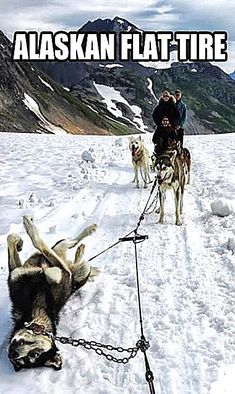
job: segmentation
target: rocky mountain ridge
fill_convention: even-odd
[[[103,114],[105,98],[100,95],[94,86],[103,85],[119,92],[129,105],[123,100],[117,104],[123,115],[116,120],[123,122],[126,117],[132,122],[134,116],[129,106],[137,106],[142,110],[141,115],[147,131],[153,131],[154,126],[151,115],[159,97],[163,89],[169,89],[173,93],[177,87],[183,91],[188,110],[188,120],[185,133],[192,134],[221,133],[235,131],[235,81],[218,67],[208,62],[178,62],[175,57],[175,47],[171,46],[171,60],[165,63],[157,62],[142,63],[134,62],[122,62],[118,60],[114,63],[102,62],[84,62],[62,63],[56,62],[39,64],[43,71],[59,82],[68,86],[73,94],[84,102],[98,109],[99,113]],[[134,25],[122,18],[116,17],[112,19],[101,19],[87,22],[79,31],[111,32],[130,31],[130,32],[141,31]],[[110,117],[115,118],[111,112]],[[125,119],[125,125],[129,123]]]
[[[56,81],[28,62],[23,61],[17,62],[11,60],[12,50],[12,44],[4,34],[0,30],[0,132],[23,132],[44,133],[97,134],[125,134],[130,132],[129,129],[112,121],[112,119],[104,118],[87,106]]]
[[[35,63],[23,62],[11,62],[12,43],[0,31],[0,131],[47,132],[66,132],[76,134],[124,134],[140,132],[153,132],[154,126],[152,119],[152,113],[163,90],[167,89],[173,92],[179,87],[183,92],[183,98],[187,105],[188,117],[186,133],[191,134],[225,133],[235,131],[235,81],[218,67],[206,62],[178,62],[175,56],[175,47],[171,46],[171,58],[169,62],[152,62],[146,63],[117,61],[113,63],[107,62],[39,62]],[[116,17],[112,19],[98,19],[94,21],[89,21],[79,30],[86,32],[106,32],[113,31],[117,33],[123,31],[133,32],[140,31],[137,27],[123,18]]]

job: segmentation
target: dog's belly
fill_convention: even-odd
[[[51,265],[49,261],[40,253],[35,253],[24,263],[23,267],[31,268],[36,267],[44,269],[51,267]]]

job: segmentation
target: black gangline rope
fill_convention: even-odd
[[[147,201],[143,211],[140,216],[138,221],[137,226],[134,230],[132,230],[122,238],[119,238],[119,240],[109,246],[108,247],[92,257],[88,259],[88,263],[101,255],[114,247],[120,243],[131,234],[138,230],[142,220],[144,219],[144,215],[147,213],[147,209],[150,199],[155,188],[157,183],[157,178],[155,178],[152,188],[150,192],[149,197]]]
[[[144,357],[146,370],[145,377],[147,382],[149,386],[149,389],[151,394],[155,394],[155,390],[153,380],[154,380],[154,376],[152,371],[151,371],[149,363],[146,352],[149,347],[150,346],[148,341],[146,341],[144,334],[143,322],[141,302],[140,286],[139,275],[138,261],[137,246],[138,241],[134,238],[133,243],[134,241],[135,257],[136,279],[137,287],[138,302],[139,314],[141,334],[141,338],[143,345],[140,349],[144,353]],[[152,194],[157,184],[157,177],[155,177],[155,178],[150,194],[143,211],[140,217],[136,227],[134,231],[135,237],[138,235],[138,229],[142,221],[147,210],[148,205]]]
[[[94,259],[112,248],[121,242],[129,241],[133,241],[134,245],[135,253],[135,261],[136,277],[137,293],[138,305],[140,328],[141,334],[141,338],[138,342],[139,348],[144,354],[145,365],[146,369],[145,378],[149,386],[150,394],[155,394],[155,390],[153,382],[154,378],[153,372],[151,371],[149,363],[146,352],[150,345],[148,341],[146,341],[144,334],[143,322],[141,302],[140,285],[139,274],[138,259],[137,248],[137,244],[143,241],[149,237],[146,235],[139,235],[138,232],[141,223],[144,219],[144,215],[146,214],[148,205],[153,192],[157,184],[157,178],[156,176],[147,201],[143,210],[140,216],[135,229],[128,233],[125,237],[119,238],[119,240],[107,248],[91,258],[87,261],[90,261]],[[129,237],[131,233],[135,233],[133,237]]]
[[[121,237],[119,240],[109,246],[108,247],[97,254],[89,259],[88,258],[88,262],[89,262],[98,257],[104,253],[111,249],[117,245],[122,242]],[[134,230],[131,231],[122,238],[127,238],[128,236],[134,232]]]

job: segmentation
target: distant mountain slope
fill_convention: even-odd
[[[200,121],[202,133],[210,132],[215,133],[231,132],[235,131],[235,83],[231,80],[229,76],[218,67],[205,62],[201,63],[197,63],[174,63],[171,68],[164,70],[158,70],[157,74],[154,74],[153,78],[154,86],[158,85],[174,90],[177,85],[184,93],[184,99],[187,104],[188,110],[188,127],[192,132]]]
[[[86,105],[77,98],[69,93],[60,85],[27,62],[12,62],[11,57],[12,44],[0,30],[0,131],[19,132],[65,133],[78,134],[125,134],[131,131],[128,128],[109,119],[101,116]]]
[[[113,102],[122,112],[121,116],[117,118],[118,112],[109,111],[109,116],[129,126],[133,124],[133,111],[130,111],[130,106],[138,106],[142,110],[141,117],[148,131],[153,131],[154,126],[151,115],[162,90],[166,88],[173,92],[177,88],[182,89],[188,109],[188,120],[186,130],[188,134],[222,133],[235,131],[235,82],[218,67],[206,62],[200,63],[180,63],[176,61],[175,52],[176,47],[172,46],[170,61],[165,63],[157,62],[140,63],[136,62],[121,62],[117,60],[114,64],[106,62],[54,62],[40,64],[41,69],[60,83],[69,87],[74,95],[93,108],[98,109],[100,114],[107,115],[108,106],[107,102],[108,98],[103,98],[96,89],[95,84],[111,87],[122,95],[118,103]],[[85,24],[79,31],[89,31],[104,32],[113,31],[117,32],[124,31],[141,31],[134,25],[121,17],[116,17],[112,19],[99,19]],[[119,94],[115,93],[116,99]]]

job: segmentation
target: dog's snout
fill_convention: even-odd
[[[10,359],[17,359],[19,356],[19,352],[14,348],[16,347],[10,346],[8,353]]]
[[[20,354],[19,351],[19,347],[23,345],[24,344],[24,340],[22,339],[18,340],[14,339],[13,338],[8,349],[8,355],[10,359],[16,359],[18,358]]]

